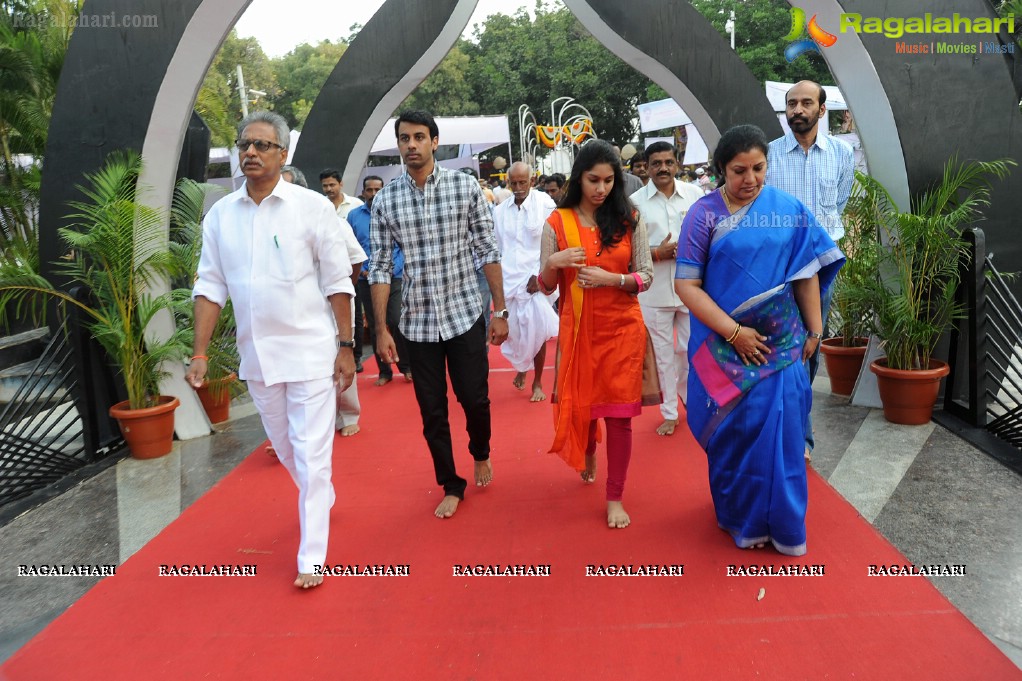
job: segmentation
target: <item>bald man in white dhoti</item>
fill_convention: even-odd
[[[513,382],[515,389],[524,390],[527,369],[534,367],[531,401],[537,402],[545,400],[542,384],[543,367],[546,356],[546,342],[558,334],[558,318],[549,298],[540,292],[536,279],[540,264],[539,259],[543,224],[556,206],[546,193],[531,189],[532,170],[521,161],[511,165],[508,175],[508,188],[513,192],[513,200],[501,202],[494,210],[494,225],[496,238],[501,252],[505,300],[508,312],[509,331],[508,338],[501,346],[501,351],[517,372]]]

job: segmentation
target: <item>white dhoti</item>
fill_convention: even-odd
[[[357,374],[348,388],[337,396],[336,428],[339,430],[347,426],[357,425],[360,417],[360,404],[357,386]],[[355,302],[353,297],[351,303],[351,319],[355,320]],[[352,337],[363,329],[355,329],[353,320]],[[356,361],[361,360],[357,356]]]
[[[651,338],[656,356],[657,369],[663,396],[663,401],[660,408],[664,420],[675,420],[679,419],[678,397],[687,404],[687,381],[689,372],[688,345],[690,334],[689,312],[684,306],[674,307],[652,307],[643,305],[639,302],[644,321]]]
[[[248,386],[266,432],[278,458],[291,476],[299,490],[298,503],[300,526],[300,540],[297,564],[300,573],[314,573],[314,566],[325,564],[329,530],[329,515],[335,496],[331,479],[335,413],[337,401],[336,389],[332,377],[308,381],[280,383],[268,386],[261,382],[250,380]]]
[[[506,298],[509,328],[508,338],[500,347],[502,353],[516,371],[523,372],[533,369],[535,356],[549,339],[557,337],[559,326],[558,316],[548,298],[541,293],[528,294],[522,286],[520,291]]]
[[[348,388],[337,396],[336,428],[339,430],[347,426],[357,425],[359,421],[360,411],[360,404],[357,387],[357,377]]]

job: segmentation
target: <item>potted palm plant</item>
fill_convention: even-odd
[[[962,162],[952,157],[945,165],[942,178],[913,201],[911,212],[901,212],[882,185],[874,179],[863,176],[860,183],[872,210],[863,218],[873,222],[886,243],[879,251],[877,274],[864,281],[855,295],[865,296],[873,306],[875,328],[887,356],[872,363],[870,368],[878,377],[878,385],[886,419],[895,423],[914,425],[928,422],[939,391],[940,380],[949,372],[948,364],[932,357],[938,341],[964,313],[963,305],[957,301],[956,293],[960,277],[958,263],[966,245],[961,237],[963,229],[981,219],[983,207],[989,205],[992,180],[1005,178],[1015,162],[1007,159],[989,162],[972,161]]]
[[[844,214],[845,234],[838,244],[847,258],[834,283],[831,307],[831,322],[837,326],[837,335],[822,341],[821,348],[831,385],[831,392],[850,396],[861,369],[872,328],[873,316],[870,297],[861,294],[865,283],[877,275],[879,247],[876,223],[868,217],[875,214],[876,206],[871,203],[877,194],[864,191],[863,184],[868,178],[856,170],[856,183]]]
[[[133,457],[150,459],[171,452],[175,410],[179,403],[175,397],[159,395],[160,381],[168,374],[162,368],[165,362],[182,359],[189,352],[189,335],[180,329],[163,341],[146,337],[146,328],[156,315],[173,309],[171,294],[152,294],[154,283],[173,274],[174,262],[166,243],[163,214],[137,201],[142,160],[137,153],[114,152],[98,172],[86,176],[87,187],[79,187],[87,200],[72,202],[71,224],[58,232],[68,248],[68,255],[54,265],[70,287],[84,288],[88,295],[78,297],[56,287],[26,266],[23,272],[8,271],[0,284],[0,306],[12,301],[18,303],[40,293],[56,300],[61,308],[70,304],[79,310],[96,340],[102,345],[124,382],[128,399],[110,407],[110,415],[118,420]]]
[[[178,270],[180,287],[171,293],[175,301],[178,327],[187,331],[193,328],[193,310],[191,298],[191,288],[198,268],[201,248],[203,210],[210,196],[224,191],[216,185],[199,183],[184,177],[176,186],[171,209],[172,240],[171,247]],[[237,381],[237,371],[240,361],[236,343],[236,327],[232,303],[229,298],[216,322],[207,351],[207,373],[203,384],[196,391],[211,423],[219,423],[228,420],[231,398],[243,392],[244,385]]]

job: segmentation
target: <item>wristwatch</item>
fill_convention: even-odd
[[[339,340],[337,341],[339,349],[340,347],[355,348],[355,342],[352,338],[352,340]]]
[[[504,309],[498,311],[494,311],[492,316],[495,318],[499,318],[507,321],[509,315],[508,311],[505,307]]]
[[[812,332],[807,332],[808,338],[814,338],[818,340],[822,340],[824,334],[820,333]]]

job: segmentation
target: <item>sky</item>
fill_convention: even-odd
[[[349,35],[349,27],[356,23],[364,26],[380,7],[385,0],[286,0],[254,0],[236,25],[239,37],[256,37],[264,51],[270,58],[282,56],[301,43],[315,44],[325,39],[336,41]],[[466,37],[470,37],[473,25],[484,20],[490,15],[500,13],[512,15],[521,7],[525,7],[532,15],[536,0],[478,0],[478,4],[466,30]]]

